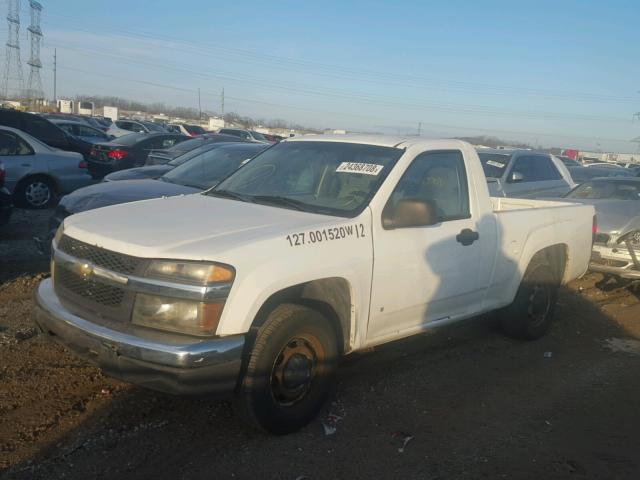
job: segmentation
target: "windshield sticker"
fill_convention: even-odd
[[[492,160],[489,160],[485,163],[488,165],[493,166],[499,168],[504,168],[506,164]]]
[[[377,176],[381,172],[384,167],[383,165],[371,164],[365,163],[343,162],[338,167],[335,172],[344,173],[354,173],[370,175]]]
[[[301,246],[309,244],[314,244],[347,238],[350,237],[354,237],[358,239],[365,238],[365,228],[363,224],[357,224],[353,225],[347,225],[345,226],[321,229],[287,235],[286,239],[289,243],[291,247]]]

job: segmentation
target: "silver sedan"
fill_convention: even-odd
[[[53,204],[57,197],[93,183],[91,176],[87,172],[87,166],[82,154],[55,149],[41,142],[23,131],[7,127],[0,127],[0,160],[6,168],[6,177],[5,186],[11,193],[16,206],[28,208],[45,208]]]
[[[594,242],[590,270],[625,279],[640,280],[640,178],[634,177],[609,177],[593,179],[580,185],[567,195],[566,199],[572,201],[593,205],[595,209],[597,218],[597,229],[594,233]]]

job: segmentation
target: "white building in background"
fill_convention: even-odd
[[[76,102],[77,111],[76,112],[77,114],[82,115],[93,116],[94,114],[95,106],[93,102],[83,101],[78,101],[80,102]]]
[[[116,122],[119,118],[119,111],[118,107],[106,106],[105,105],[102,109],[102,115],[103,117],[111,119],[111,121]]]
[[[70,114],[74,113],[74,101],[72,100],[59,99],[56,103],[57,103],[56,107],[57,107],[58,112],[63,113]]]
[[[224,119],[217,117],[210,117],[208,121],[208,129],[211,130],[217,130],[225,127],[225,123]]]

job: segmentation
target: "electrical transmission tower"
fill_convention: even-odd
[[[22,96],[24,87],[24,82],[22,66],[20,55],[20,0],[8,0],[8,13],[7,17],[8,27],[8,39],[6,44],[5,67],[4,76],[2,80],[2,96],[6,99],[17,99]]]
[[[30,0],[30,13],[31,23],[28,29],[30,39],[31,51],[30,59],[27,63],[30,67],[30,71],[28,83],[27,96],[31,101],[44,99],[41,76],[42,64],[40,58],[40,47],[43,34],[40,25],[41,12],[43,8],[41,4],[34,0]]]

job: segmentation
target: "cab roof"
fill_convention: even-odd
[[[320,142],[330,142],[353,143],[386,147],[407,148],[419,145],[423,145],[428,148],[451,148],[454,146],[459,146],[466,145],[466,142],[453,139],[437,140],[414,136],[399,136],[383,135],[361,134],[341,134],[331,135],[319,134],[317,135],[306,135],[288,138],[282,141],[287,142],[313,141]]]

